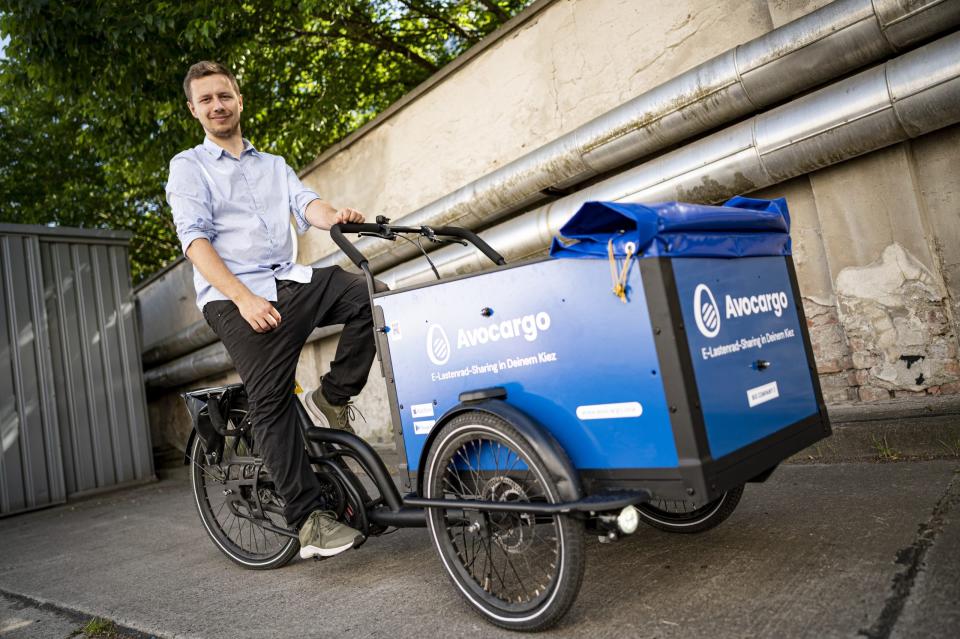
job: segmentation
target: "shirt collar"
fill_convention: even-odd
[[[248,152],[252,154],[259,155],[259,152],[253,144],[247,139],[243,137],[244,146],[243,150],[240,155],[242,155]]]
[[[219,159],[226,151],[212,140],[208,137],[205,137],[202,146],[212,157]],[[241,153],[241,156],[249,152],[250,153],[259,155],[259,152],[253,144],[247,139],[243,138],[244,147]]]

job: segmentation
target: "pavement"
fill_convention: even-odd
[[[749,484],[737,511],[721,526],[699,535],[673,535],[642,526],[636,534],[613,544],[588,543],[586,574],[579,597],[560,625],[544,636],[563,637],[954,637],[960,627],[960,458],[950,453],[950,441],[913,455],[895,448],[888,434],[913,424],[913,430],[941,429],[930,445],[960,430],[955,414],[942,412],[885,419],[882,413],[838,423],[840,438],[869,443],[865,450],[839,448],[820,457],[814,450],[779,468],[765,484]],[[0,520],[0,638],[66,637],[92,615],[111,619],[132,636],[185,637],[421,637],[426,633],[460,637],[506,637],[515,635],[488,625],[468,608],[449,581],[423,529],[407,529],[368,541],[362,548],[323,562],[296,560],[282,569],[260,572],[242,570],[223,557],[205,535],[191,500],[185,467],[166,472],[159,482],[70,504]]]
[[[2,595],[0,599],[0,637],[15,637],[19,639],[43,639],[49,637],[66,637],[82,626],[85,620],[81,615],[56,609],[51,606],[41,606],[30,600]]]

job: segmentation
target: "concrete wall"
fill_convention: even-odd
[[[311,166],[302,179],[333,203],[395,218],[418,209],[697,64],[827,4],[826,0],[684,0],[674,3],[645,0],[556,0],[406,105]],[[759,197],[787,197],[792,213],[795,259],[821,379],[828,402],[875,401],[893,396],[960,392],[960,372],[957,361],[960,296],[960,128],[954,127],[757,192]],[[376,363],[367,388],[356,401],[370,423],[358,425],[358,432],[375,441],[390,441],[385,389]],[[309,344],[301,357],[297,380],[306,388],[314,387],[334,356],[336,337]],[[310,263],[335,250],[327,234],[313,229],[300,239],[299,262]],[[174,402],[156,397],[157,413],[170,416]],[[181,437],[182,426],[167,425],[158,430]]]
[[[960,392],[957,337],[960,332],[958,264],[960,230],[960,127],[954,126],[909,142],[887,148],[758,192],[759,197],[786,196],[792,213],[795,260],[821,381],[827,402],[872,401],[902,396]]]

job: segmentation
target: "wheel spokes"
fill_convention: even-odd
[[[234,506],[228,507],[228,503],[233,497],[223,494],[224,484],[210,478],[220,474],[228,481],[238,479],[243,476],[243,470],[232,463],[232,453],[227,453],[231,458],[225,459],[219,465],[206,467],[200,478],[204,495],[211,513],[226,541],[234,546],[235,551],[250,559],[258,559],[274,555],[280,551],[289,543],[289,539],[263,528],[262,523],[250,517],[254,517],[250,503],[253,498],[252,487],[243,491],[250,490],[250,495],[246,495]],[[274,520],[282,517],[264,511],[266,519],[263,523],[282,526],[286,523]],[[246,517],[239,517],[230,509],[235,507]],[[259,488],[273,499],[271,489]],[[232,451],[235,447],[224,445],[225,451]],[[216,469],[219,473],[208,473],[209,469]],[[261,492],[260,499],[264,498],[265,494]],[[271,536],[267,537],[267,531]]]
[[[475,517],[444,525],[447,536],[464,569],[484,592],[510,604],[522,605],[534,602],[546,593],[558,573],[559,535],[556,515],[539,519],[533,514],[482,512]],[[443,495],[459,499],[474,499],[528,503],[547,501],[544,488],[529,469],[530,463],[524,456],[499,440],[471,438],[461,442],[448,457],[440,479]]]

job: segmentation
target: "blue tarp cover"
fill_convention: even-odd
[[[640,257],[732,257],[788,255],[792,252],[789,231],[790,219],[785,199],[763,200],[737,196],[720,207],[674,202],[647,205],[631,203],[603,202],[588,202],[559,230],[562,237],[577,241],[566,245],[554,238],[550,251],[552,258],[608,258],[608,241],[612,239],[616,257],[627,257],[628,242],[633,244],[633,255]]]

